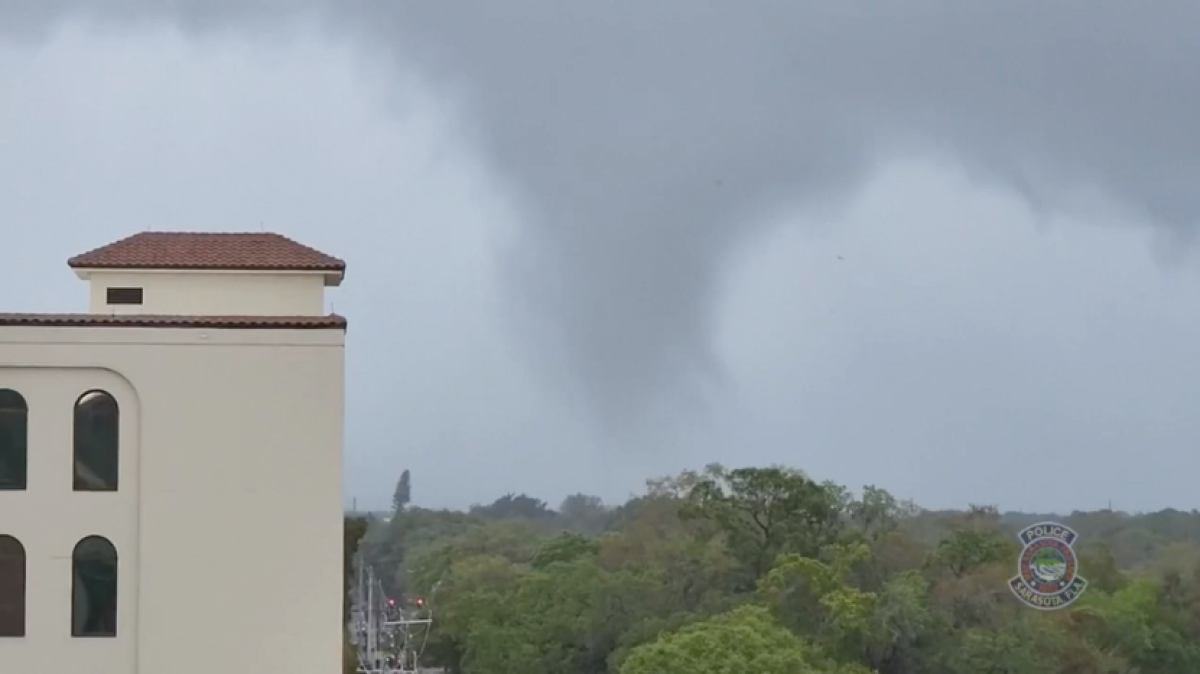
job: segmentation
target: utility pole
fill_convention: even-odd
[[[432,617],[420,618],[408,618],[403,612],[399,620],[384,622],[385,627],[395,628],[399,632],[401,645],[397,664],[399,668],[394,671],[398,674],[420,674],[418,659],[424,647],[424,643],[418,644],[413,637],[418,631],[427,634],[432,622]]]
[[[427,642],[432,622],[432,612],[424,609],[423,600],[417,599],[417,610],[396,609],[393,601],[383,593],[382,583],[375,577],[374,569],[366,565],[360,553],[355,559],[357,581],[352,600],[350,633],[359,656],[359,674],[419,674],[423,671],[418,662]]]
[[[373,568],[368,570],[367,615],[368,634],[367,645],[367,651],[368,661],[374,667],[379,667],[378,646],[378,618],[375,612],[374,592],[375,588]]]

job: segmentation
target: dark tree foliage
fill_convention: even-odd
[[[1141,516],[1105,511],[1053,515],[1002,513],[995,507],[973,505],[962,511],[925,511],[872,485],[855,493],[787,467],[729,469],[718,465],[648,482],[646,492],[614,508],[584,493],[567,497],[556,512],[539,499],[512,492],[466,513],[403,507],[389,521],[371,521],[361,549],[373,564],[398,586],[423,595],[437,618],[422,663],[462,674],[533,672],[544,674],[713,674],[742,671],[812,674],[1174,674],[1200,671],[1200,513],[1169,510]],[[1037,612],[1019,603],[1007,587],[1020,547],[1015,534],[1026,525],[1051,518],[1077,529],[1079,569],[1091,585],[1077,604],[1058,612]]]
[[[344,571],[345,589],[344,617],[347,622],[349,618],[349,593],[353,577],[353,560],[358,551],[361,542],[367,531],[368,523],[367,518],[355,517],[345,517],[344,522],[343,567]]]
[[[405,469],[402,473],[397,483],[393,497],[393,511],[400,512],[411,502],[411,476],[409,470]]]
[[[491,519],[522,518],[533,520],[549,520],[557,517],[557,513],[549,508],[544,501],[522,494],[509,493],[497,499],[489,505],[475,505],[470,510],[470,514]]]

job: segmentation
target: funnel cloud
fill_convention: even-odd
[[[548,318],[546,335],[575,371],[604,420],[618,422],[713,366],[709,325],[714,294],[731,251],[770,224],[771,206],[846,193],[896,154],[937,155],[999,181],[1052,210],[1079,189],[1098,189],[1162,227],[1189,231],[1198,220],[1200,168],[1200,90],[1185,84],[1200,63],[1200,47],[1186,28],[1200,22],[1200,8],[1180,2],[1148,12],[1125,2],[1049,6],[1028,2],[995,3],[982,7],[924,0],[871,7],[788,0],[747,5],[733,2],[592,3],[158,2],[11,2],[0,5],[9,36],[41,35],[61,21],[91,21],[115,27],[160,22],[191,32],[266,30],[294,19],[318,21],[335,36],[405,68],[416,67],[457,101],[498,176],[522,198],[525,238],[511,261],[513,287]]]
[[[721,290],[740,252],[781,228],[800,226],[796,214],[810,207],[833,213],[888,167],[909,160],[959,167],[977,183],[1015,194],[1037,212],[1093,217],[1096,202],[1106,204],[1098,217],[1149,226],[1178,248],[1191,240],[1200,211],[1200,89],[1191,83],[1200,67],[1200,4],[1167,3],[1148,11],[1135,3],[969,3],[929,0],[866,4],[771,0],[753,3],[688,1],[583,3],[510,1],[392,3],[357,0],[251,2],[202,0],[92,2],[0,0],[0,39],[35,43],[65,24],[108,30],[172,29],[196,37],[227,35],[251,41],[304,29],[356,50],[373,66],[394,70],[398,81],[414,74],[450,103],[471,146],[516,205],[521,231],[503,257],[505,287],[512,299],[531,311],[534,349],[563,364],[598,420],[616,434],[637,427],[658,409],[687,403],[705,381],[719,381],[722,370],[713,321]]]

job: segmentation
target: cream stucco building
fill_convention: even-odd
[[[342,283],[344,262],[274,234],[142,233],[70,259],[69,266],[89,286],[90,310],[77,314],[0,314],[0,673],[43,674],[246,674],[264,672],[327,674],[340,671],[342,620],[342,472],[344,319],[325,313],[324,289]]]

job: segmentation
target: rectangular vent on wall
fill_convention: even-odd
[[[143,302],[143,288],[113,288],[107,288],[107,304],[112,305],[141,305]]]

